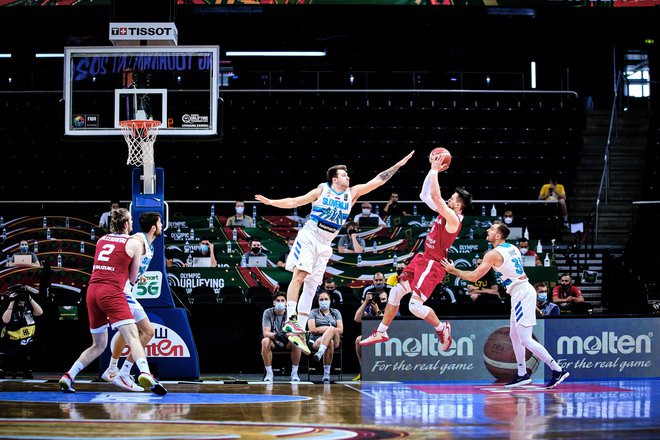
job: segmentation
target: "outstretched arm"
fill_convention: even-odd
[[[449,165],[441,163],[439,155],[431,159],[431,170],[429,171],[430,181],[430,196],[437,212],[446,219],[446,224],[445,229],[450,233],[456,232],[459,226],[459,218],[455,211],[448,206],[442,196],[440,187],[438,181],[437,174],[447,169]]]
[[[397,172],[399,168],[406,164],[413,155],[414,154],[414,150],[393,166],[379,174],[368,182],[363,184],[359,184],[351,187],[353,201],[355,202],[361,196],[368,193],[381,186],[386,182]]]
[[[440,262],[446,272],[454,275],[457,277],[474,283],[485,275],[491,268],[494,264],[501,264],[502,257],[500,256],[499,252],[492,250],[486,253],[481,264],[472,271],[466,271],[455,268],[454,263],[446,258],[443,258]]]
[[[255,199],[267,205],[271,205],[280,208],[289,209],[302,206],[312,202],[318,198],[321,193],[321,186],[318,187],[301,196],[278,199],[271,199],[259,194],[255,195]]]

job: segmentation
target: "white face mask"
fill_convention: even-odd
[[[513,219],[511,218],[513,217],[505,217],[504,219],[504,223],[508,225],[509,224],[511,224]]]
[[[365,208],[363,209],[362,210],[362,214],[366,216],[370,215],[371,211],[371,209]]]
[[[274,306],[276,311],[280,311],[285,310],[286,306],[286,304],[281,302],[276,302]]]
[[[240,215],[244,213],[244,207],[236,207],[236,213]]]
[[[528,248],[521,248],[520,251],[522,255],[526,255],[528,251]]]
[[[321,300],[323,301],[319,301],[319,305],[322,310],[328,310],[330,306],[330,301],[326,300]]]

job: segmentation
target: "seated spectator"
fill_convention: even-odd
[[[339,347],[341,342],[341,336],[343,333],[343,323],[341,313],[339,310],[330,307],[330,294],[323,289],[318,296],[319,307],[312,309],[307,323],[310,336],[308,343],[312,351],[314,351],[313,359],[318,362],[323,361],[323,382],[330,382],[331,367],[334,353]]]
[[[473,283],[467,284],[467,289],[471,299],[474,302],[483,302],[500,303],[501,299],[499,293],[496,277],[494,272],[491,268],[483,277]],[[477,267],[482,264],[483,258],[478,256],[475,263]]]
[[[536,309],[538,314],[545,316],[560,315],[560,309],[557,305],[552,302],[548,300],[548,287],[547,283],[543,282],[539,282],[534,285],[537,295],[537,305]]]
[[[7,267],[41,267],[41,265],[36,254],[29,250],[29,246],[27,240],[21,240],[19,244],[19,251],[13,254],[9,259],[7,263]],[[19,262],[17,256],[24,256],[25,262]]]
[[[281,268],[285,268],[286,266],[286,261],[289,254],[295,242],[295,236],[292,236],[287,239],[287,242],[288,248],[287,252],[281,254],[278,259],[276,265]]]
[[[106,230],[109,230],[109,220],[112,214],[112,212],[119,208],[119,200],[111,200],[110,205],[110,210],[108,211],[103,213],[100,218],[98,227],[102,228]]]
[[[404,215],[409,215],[405,210],[403,206],[399,204],[399,198],[398,193],[392,192],[389,199],[383,210],[383,217],[391,216]]]
[[[540,200],[557,201],[563,218],[564,226],[568,227],[568,219],[566,198],[567,198],[565,190],[563,185],[558,183],[556,178],[551,176],[549,179],[549,183],[543,185],[539,193],[538,199]]]
[[[572,285],[572,277],[567,273],[563,273],[560,278],[560,284],[553,289],[552,297],[552,301],[559,306],[562,310],[570,308],[572,310],[574,304],[583,303],[585,302],[580,289],[576,286]]]
[[[354,217],[354,222],[360,225],[360,218],[377,218],[379,228],[385,227],[386,223],[376,214],[372,212],[372,207],[371,203],[367,202],[363,202],[361,205],[362,212]]]
[[[262,317],[262,330],[261,353],[266,371],[264,382],[273,382],[273,373],[272,366],[273,350],[290,350],[292,366],[290,378],[291,382],[299,382],[298,370],[301,357],[301,350],[290,342],[282,329],[284,324],[287,320],[286,309],[286,294],[283,292],[277,292],[273,301],[273,307],[264,310]]]
[[[533,250],[529,248],[529,240],[523,237],[521,237],[518,242],[518,247],[520,251],[522,256],[535,256],[535,265],[541,267],[542,263],[537,253]]]
[[[373,284],[364,288],[362,295],[361,300],[364,301],[367,293],[371,292],[374,296],[384,290],[388,295],[391,287],[386,284],[384,274],[380,272],[376,272],[373,276]]]
[[[367,293],[366,299],[362,303],[354,315],[354,321],[361,324],[363,317],[380,317],[383,315],[388,299],[387,295],[384,291],[380,293],[378,298],[373,298],[372,293]],[[359,344],[361,340],[361,335],[358,335],[355,341],[355,346],[357,358],[360,365],[361,365],[361,347]],[[361,372],[356,377],[351,380],[355,381],[361,380]],[[399,310],[397,310],[396,317],[401,317]]]
[[[335,281],[332,277],[328,277],[328,278],[324,280],[324,283],[322,287],[320,286],[318,287],[316,296],[316,300],[318,300],[318,296],[320,292],[324,290],[328,292],[331,298],[331,307],[335,307],[339,304],[343,304],[343,296],[341,292],[336,287]]]
[[[398,278],[406,267],[406,263],[402,261],[398,261],[397,264],[396,269],[396,273],[389,276],[386,281],[386,285],[390,287],[395,287],[398,283]]]
[[[217,262],[214,251],[214,245],[207,238],[202,238],[199,244],[198,249],[191,254],[193,259],[207,259],[205,260],[198,260],[194,265],[197,267],[217,267]],[[188,262],[183,265],[188,266]]]
[[[254,227],[252,217],[244,215],[245,204],[243,200],[237,200],[235,203],[235,214],[227,219],[226,224],[227,227],[231,227],[235,226],[246,227],[250,228]]]
[[[503,215],[503,222],[508,226],[517,226],[515,222],[514,217],[512,210],[506,210]]]
[[[338,242],[338,253],[363,253],[366,246],[366,243],[364,239],[358,235],[358,224],[355,222],[347,222],[345,226],[346,228],[346,235],[341,236]]]

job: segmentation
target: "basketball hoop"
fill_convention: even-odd
[[[125,120],[119,122],[123,134],[128,146],[128,154],[127,165],[133,165],[138,166],[143,165],[146,167],[154,165],[154,151],[153,146],[156,139],[161,121],[155,120]]]

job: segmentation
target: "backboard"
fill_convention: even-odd
[[[122,136],[119,121],[134,119],[150,119],[162,121],[158,136],[221,136],[220,112],[218,103],[219,69],[219,46],[155,46],[109,47],[65,47],[64,59],[65,73],[64,95],[65,105],[64,136]]]

